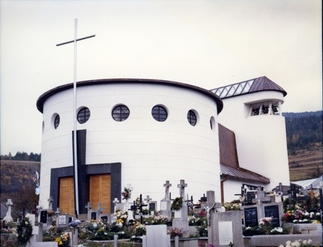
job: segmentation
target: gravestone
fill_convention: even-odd
[[[170,247],[170,235],[167,234],[167,226],[165,225],[147,225],[146,228],[146,240],[145,238],[146,243],[143,243],[143,246],[152,247]]]
[[[180,210],[174,211],[174,218],[172,222],[172,226],[181,229],[183,229],[184,232],[183,237],[188,237],[189,235],[189,223],[187,219],[188,217],[188,208],[186,203],[184,202],[185,188],[187,185],[184,180],[180,180],[180,184],[176,185],[179,189],[179,196],[183,198],[183,202],[182,206]]]
[[[49,203],[48,210],[52,211],[52,207],[53,199],[51,195],[50,198],[48,200]]]
[[[57,225],[56,223],[57,229],[68,229],[69,227],[69,215],[67,214],[61,214],[57,216],[57,221],[56,219]]]
[[[258,225],[258,212],[257,207],[251,206],[249,207],[245,207],[243,211],[244,213],[244,222],[246,227],[253,227]]]
[[[40,222],[44,224],[47,224],[47,210],[41,210],[40,213]]]
[[[149,204],[149,208],[148,208],[151,215],[155,215],[154,214],[157,209],[157,201],[151,201]]]
[[[6,215],[3,219],[5,221],[13,221],[13,219],[11,215],[11,208],[13,204],[12,200],[10,199],[8,199],[6,203],[7,208],[8,206],[7,210]]]
[[[120,203],[118,199],[119,198],[114,198],[113,202],[114,206],[114,211],[112,212],[116,213],[117,208],[116,207],[118,206],[116,205]]]
[[[249,226],[251,227],[257,225],[259,220],[266,217],[273,217],[273,219],[272,223],[275,227],[279,227],[281,224],[281,219],[283,216],[283,206],[282,202],[267,203],[263,203],[261,201],[258,205],[243,206],[242,209],[244,213],[244,224],[246,227]]]
[[[173,185],[167,180],[165,184],[163,185],[165,188],[165,197],[162,199],[160,204],[161,214],[169,219],[171,218],[171,201],[169,195],[169,187],[170,187]]]
[[[102,212],[104,212],[104,209],[102,207],[102,203],[100,202],[98,203],[98,207],[99,208],[95,209],[90,208],[88,211],[88,220],[89,222],[92,218],[94,220],[101,219]]]
[[[242,211],[238,210],[234,211],[222,212],[215,212],[221,208],[221,203],[215,203],[215,196],[214,191],[208,191],[207,194],[208,201],[209,209],[210,219],[210,223],[208,227],[208,244],[212,244],[219,247],[227,247],[230,243],[230,242],[234,244],[234,246],[244,246],[243,240],[241,219],[242,217]],[[211,206],[214,204],[213,208]]]

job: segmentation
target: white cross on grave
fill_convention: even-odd
[[[8,207],[6,215],[3,219],[5,221],[12,221],[13,219],[11,215],[11,207],[13,204],[12,200],[10,199],[8,199],[6,203],[7,208]]]
[[[183,197],[184,199],[185,193],[185,187],[189,186],[185,183],[185,180],[180,180],[180,184],[179,184],[176,186],[180,189],[179,191],[180,197]]]
[[[149,204],[149,202],[153,199],[149,197],[149,196],[148,194],[144,200],[147,202],[148,206]]]
[[[53,199],[51,195],[50,198],[48,200],[49,204],[48,209],[51,210],[52,210],[52,205]]]
[[[173,184],[169,184],[171,183],[167,180],[165,184],[163,185],[165,188],[165,195],[164,199],[170,199],[169,196],[169,187],[173,186],[171,185]]]
[[[90,209],[93,208],[93,205],[91,205],[91,201],[90,203],[89,201],[85,207],[87,210],[88,213]]]
[[[57,207],[57,209],[55,213],[56,215],[60,215],[61,213],[61,211],[59,207]]]
[[[98,213],[100,214],[105,211],[104,210],[102,207],[102,203],[100,201],[98,204]]]

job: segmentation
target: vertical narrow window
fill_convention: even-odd
[[[163,106],[157,105],[152,108],[152,114],[153,118],[157,121],[162,122],[166,120],[168,115],[167,112],[167,111]]]
[[[112,111],[112,116],[115,121],[121,121],[119,122],[126,120],[129,116],[130,112],[127,106],[123,105],[119,105],[115,107]]]
[[[59,125],[60,121],[60,116],[58,114],[55,116],[54,123],[54,128],[57,129]]]
[[[84,107],[80,109],[77,115],[77,119],[80,124],[82,124],[86,122],[87,122],[90,117],[90,110],[86,107]]]
[[[197,122],[197,118],[196,115],[193,110],[189,110],[187,114],[187,119],[189,123],[193,126],[195,126]]]

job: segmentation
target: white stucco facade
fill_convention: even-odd
[[[122,166],[121,179],[122,191],[129,183],[133,187],[132,198],[149,195],[153,200],[159,202],[165,195],[164,183],[168,179],[173,186],[169,188],[173,198],[179,196],[179,190],[177,186],[182,178],[187,183],[186,194],[193,195],[196,202],[207,190],[215,190],[216,201],[220,201],[220,176],[218,130],[218,106],[214,98],[201,90],[197,90],[184,86],[176,86],[160,83],[124,83],[110,82],[106,83],[83,86],[77,89],[77,102],[78,108],[87,107],[90,111],[90,118],[86,123],[77,125],[78,130],[86,129],[86,165],[120,162]],[[45,97],[43,104],[43,123],[40,195],[40,205],[46,206],[50,193],[50,174],[52,168],[68,167],[73,165],[72,141],[73,121],[73,93],[71,88],[58,91]],[[121,104],[127,106],[130,111],[129,117],[121,122],[115,121],[111,114],[114,107]],[[157,105],[161,105],[167,110],[168,116],[164,122],[156,121],[151,115],[152,108]],[[197,124],[193,127],[188,121],[187,116],[188,110],[192,110],[197,116]],[[54,129],[54,119],[57,113],[60,118],[59,126]]]
[[[224,106],[223,110],[219,116],[219,122],[234,132],[236,137],[237,150],[240,167],[244,168],[262,175],[270,179],[270,183],[264,186],[266,190],[270,190],[279,185],[280,181],[284,185],[290,185],[287,146],[286,139],[285,118],[281,115],[282,109],[282,105],[284,101],[283,93],[278,91],[263,91],[261,92],[251,93],[223,99]],[[271,107],[276,106],[280,109],[276,114],[269,111],[268,114],[262,114],[251,116],[252,106],[258,106],[263,105]],[[227,183],[226,186],[230,187]]]

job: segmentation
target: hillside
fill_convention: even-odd
[[[287,141],[290,176],[290,181],[295,181],[317,177],[322,174],[323,162],[322,133],[322,111],[318,111],[314,112],[290,113],[284,113],[286,125],[286,135]]]
[[[312,174],[317,172],[319,168],[322,174],[323,158],[323,150],[322,146],[318,146],[314,149],[310,151],[306,150],[298,151],[296,155],[289,155],[289,161],[290,179],[291,181],[295,181],[299,180],[308,179],[313,177]],[[319,176],[314,176],[317,177]]]
[[[35,186],[36,175],[36,171],[40,174],[40,162],[29,161],[13,160],[1,160],[1,189],[0,187],[1,196],[4,194],[8,194],[17,192],[21,187],[25,188],[31,186]]]

